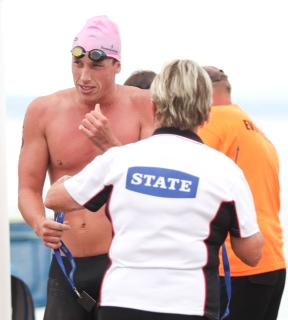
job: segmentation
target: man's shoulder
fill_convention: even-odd
[[[28,110],[40,109],[45,108],[45,109],[50,108],[54,108],[55,104],[59,105],[62,101],[68,101],[72,98],[73,92],[76,90],[73,88],[68,88],[70,89],[65,89],[60,91],[54,92],[50,94],[37,97],[31,102],[28,108]]]
[[[222,116],[233,117],[237,117],[242,116],[248,117],[247,113],[238,105],[234,104],[229,104],[231,105],[222,105],[212,106],[211,111],[211,115],[215,116],[224,117]]]
[[[37,98],[32,101],[33,102],[43,102],[41,103],[49,102],[49,103],[54,100],[65,99],[69,98],[75,92],[75,88],[67,88],[69,89],[65,89],[54,92],[53,93],[37,97]]]
[[[124,86],[119,86],[120,90],[120,93],[122,96],[129,97],[130,100],[134,102],[140,101],[138,102],[145,101],[150,102],[151,100],[151,95],[150,91],[145,89],[141,89],[137,87],[130,86],[126,86],[122,85]]]
[[[119,104],[123,107],[124,105],[126,110],[134,113],[135,112],[143,117],[144,114],[149,115],[153,114],[152,101],[151,94],[149,90],[146,90],[135,87],[129,86],[119,86],[117,102]]]

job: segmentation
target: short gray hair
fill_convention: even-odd
[[[183,130],[193,130],[208,120],[210,110],[212,102],[212,86],[211,81],[205,70],[192,60],[174,60],[165,66],[159,74],[155,77],[151,87],[152,98],[156,108],[155,116],[162,127],[174,127]]]

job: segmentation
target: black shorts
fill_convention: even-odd
[[[44,316],[44,320],[97,320],[97,308],[93,308],[92,312],[87,312],[77,301],[68,282],[58,264],[54,255],[53,254],[49,275],[47,291],[47,303]],[[107,255],[99,255],[99,256],[84,258],[75,258],[77,268],[74,277],[75,284],[77,288],[84,290],[93,298],[98,302],[99,296],[99,291],[103,277],[110,261]],[[64,265],[69,273],[70,265],[67,258],[63,257]]]
[[[276,320],[285,284],[286,270],[284,269],[271,272],[259,274],[251,276],[235,277],[231,278],[232,290],[232,296],[230,306],[230,316],[224,319],[228,320]],[[227,300],[224,278],[221,278],[221,315],[223,313]]]
[[[117,307],[106,307],[104,306],[99,308],[98,320],[209,320],[208,318],[200,316],[196,316],[176,314],[163,313],[143,311],[141,310],[125,308]]]

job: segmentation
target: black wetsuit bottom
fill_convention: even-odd
[[[206,317],[177,314],[175,314],[152,312],[145,311],[133,309],[117,307],[100,307],[99,309],[98,320],[210,320]]]
[[[47,292],[47,303],[44,316],[44,320],[97,320],[97,309],[95,306],[91,312],[87,312],[77,301],[68,282],[58,264],[54,254],[53,256],[49,273]],[[83,258],[75,258],[77,268],[74,277],[75,284],[77,288],[84,290],[95,300],[99,301],[99,292],[104,274],[110,262],[107,255],[99,255],[99,256]],[[63,257],[64,265],[69,273],[70,264],[67,258]]]
[[[276,320],[283,292],[285,286],[286,270],[282,269],[276,271],[249,276],[237,277],[231,277],[232,295],[230,305],[230,315],[224,320]],[[222,315],[227,302],[226,288],[224,280],[221,276],[221,313]]]

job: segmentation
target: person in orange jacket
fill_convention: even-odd
[[[240,261],[231,250],[230,243],[226,241],[230,263],[232,282],[232,294],[229,320],[273,320],[277,318],[279,308],[285,284],[286,270],[286,265],[283,250],[283,237],[279,214],[280,206],[279,163],[276,149],[268,138],[255,124],[251,117],[238,106],[231,102],[231,85],[226,74],[216,67],[208,66],[204,68],[209,75],[213,85],[213,105],[211,109],[210,120],[199,131],[200,136],[206,144],[222,152],[235,161],[243,171],[251,189],[256,207],[258,223],[263,234],[265,242],[262,259],[256,267],[250,267]],[[226,306],[225,289],[223,292],[221,301],[222,309]],[[221,281],[224,285],[223,270],[220,266]]]

